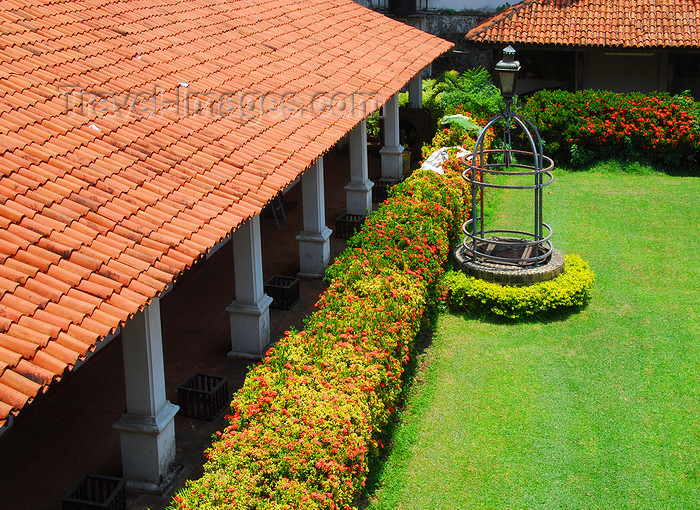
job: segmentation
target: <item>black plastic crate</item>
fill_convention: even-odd
[[[344,239],[348,239],[354,235],[361,227],[366,217],[365,215],[344,214],[336,219],[335,229],[336,237]]]
[[[113,510],[126,510],[125,480],[121,478],[92,475],[86,475],[80,480],[62,500],[62,510],[100,510],[104,509]]]
[[[388,190],[399,181],[392,179],[387,179],[383,178],[373,183],[372,192],[372,201],[375,203],[380,203],[385,201],[388,197]]]
[[[193,373],[185,382],[178,386],[179,415],[204,420],[211,421],[225,408],[230,404],[231,397],[228,393],[228,386],[226,377],[197,373]]]
[[[274,275],[265,283],[264,288],[265,293],[273,299],[271,306],[272,308],[288,310],[300,299],[299,278]]]

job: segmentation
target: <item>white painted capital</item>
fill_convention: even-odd
[[[156,415],[143,415],[128,413],[123,413],[121,417],[113,424],[113,428],[120,431],[127,431],[136,433],[156,435],[163,431],[178,412],[179,406],[167,401],[166,401]]]
[[[357,215],[366,215],[372,211],[372,190],[374,183],[368,179],[366,182],[353,183],[353,182],[348,183],[344,188],[346,191],[346,199],[347,213]]]
[[[150,417],[125,413],[112,426],[120,432],[123,476],[127,479],[127,487],[141,491],[161,493],[167,489],[176,477],[182,467],[175,464],[176,451],[174,418],[179,409],[177,405],[167,402],[155,416]]]

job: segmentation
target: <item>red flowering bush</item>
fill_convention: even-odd
[[[603,91],[581,91],[573,93],[562,91],[540,91],[533,95],[522,109],[522,115],[534,122],[546,144],[546,152],[559,162],[580,165],[615,156],[673,165],[697,162],[700,157],[700,109],[690,96],[659,93],[648,95],[638,94],[620,94]]]
[[[401,388],[401,380],[414,340],[449,255],[450,242],[456,240],[465,217],[468,189],[459,175],[440,176],[429,172],[418,172],[391,190],[391,195],[378,212],[370,216],[345,251],[327,271],[329,287],[319,299],[316,312],[306,319],[304,331],[287,333],[249,373],[242,388],[234,395],[227,427],[217,434],[208,454],[203,477],[187,483],[173,499],[170,509],[228,508],[233,509],[350,509],[366,480],[369,454],[382,446],[378,439],[393,410]]]

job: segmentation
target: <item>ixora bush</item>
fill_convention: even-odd
[[[700,107],[688,94],[672,95],[663,92],[646,95],[638,93],[626,94],[589,90],[576,92],[554,91],[540,91],[534,94],[523,107],[522,115],[534,122],[546,144],[546,151],[561,163],[570,163],[576,166],[592,163],[594,159],[606,159],[614,156],[632,159],[641,159],[673,165],[696,162],[700,159]]]
[[[287,333],[248,374],[242,388],[234,395],[227,427],[216,435],[211,448],[206,453],[205,473],[200,479],[189,481],[173,499],[170,509],[350,509],[364,484],[368,468],[368,456],[382,446],[378,439],[394,408],[401,388],[401,377],[429,303],[436,299],[436,285],[465,218],[468,190],[459,174],[441,176],[419,171],[393,189],[386,203],[367,219],[361,231],[350,240],[348,248],[327,271],[329,286],[317,303],[317,311],[306,319],[303,331]]]
[[[587,303],[591,296],[594,274],[587,263],[578,255],[565,255],[565,272],[552,280],[525,286],[508,286],[476,279],[458,271],[452,271],[445,274],[441,283],[442,290],[449,296],[449,303],[452,308],[476,314],[490,314],[515,320],[528,318],[556,309],[571,308],[581,306]]]

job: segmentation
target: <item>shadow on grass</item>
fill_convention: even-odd
[[[404,373],[401,391],[396,406],[396,410],[391,416],[380,437],[380,441],[384,444],[384,448],[376,455],[369,459],[369,470],[365,486],[355,503],[358,509],[367,509],[375,492],[379,488],[379,484],[393,445],[392,440],[395,431],[400,422],[402,417],[407,395],[410,389],[416,382],[415,375],[420,374],[425,358],[424,353],[432,343],[436,327],[437,314],[431,314],[430,318],[424,323],[417,337]]]
[[[604,173],[639,175],[661,175],[663,174],[676,177],[696,177],[699,175],[698,168],[698,162],[690,159],[679,162],[675,164],[667,164],[640,159],[628,159],[619,157],[605,160],[590,162],[582,165],[574,166],[575,165],[565,166],[566,170],[574,172],[584,172],[588,171]]]
[[[450,313],[463,317],[470,320],[474,320],[491,324],[501,325],[532,324],[536,323],[545,324],[564,322],[572,316],[580,313],[587,309],[588,303],[578,306],[560,307],[544,311],[529,317],[518,319],[510,319],[493,313],[488,311],[466,311],[462,309],[450,309]]]

